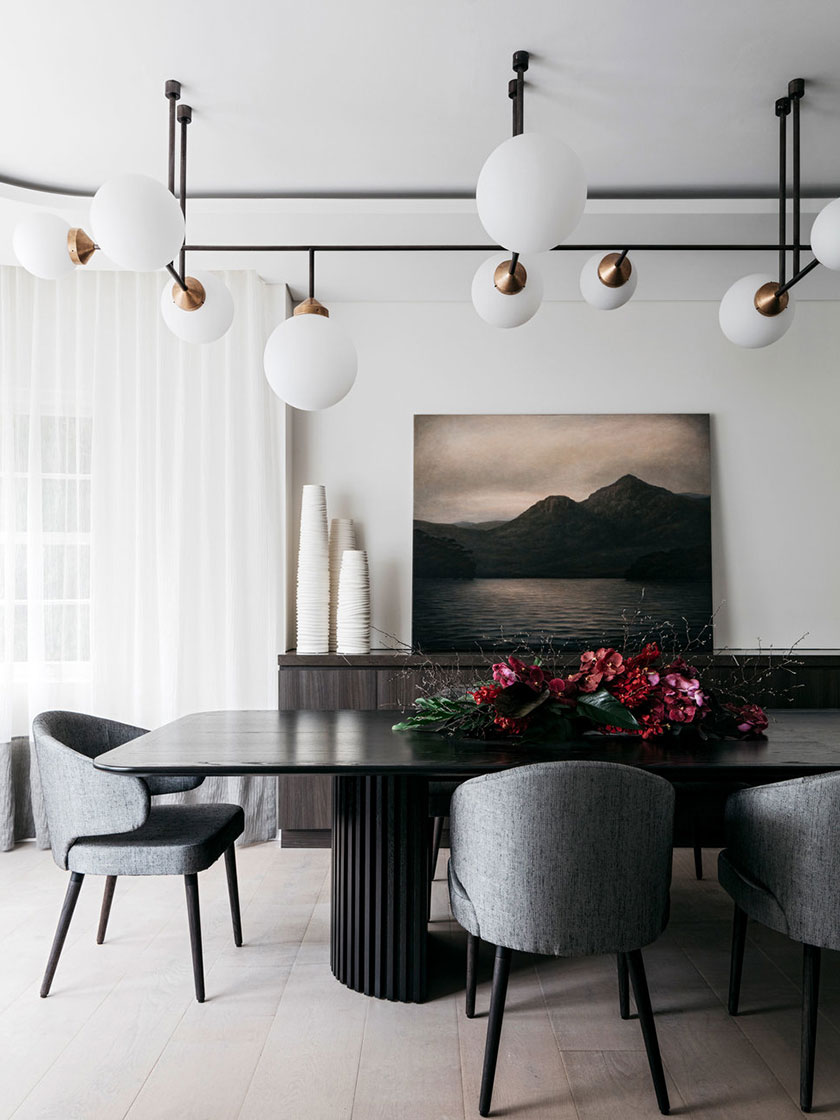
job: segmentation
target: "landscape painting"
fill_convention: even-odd
[[[421,651],[542,649],[574,651],[656,633],[657,625],[698,639],[697,649],[713,649],[712,617],[709,416],[705,414],[582,414],[574,415],[427,415],[415,416],[413,586],[413,644]]]

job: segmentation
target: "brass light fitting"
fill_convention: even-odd
[[[293,315],[296,316],[310,314],[318,315],[329,318],[329,310],[315,298],[310,296],[301,302],[294,310]]]
[[[206,298],[205,288],[196,278],[187,276],[185,281],[186,291],[177,283],[173,284],[172,291],[173,302],[183,311],[194,311],[203,306]]]
[[[779,293],[780,283],[771,281],[762,285],[755,294],[754,305],[757,311],[764,316],[771,317],[779,314],[787,308],[789,303],[789,295],[787,291]]]
[[[86,265],[94,254],[97,247],[95,243],[82,228],[73,228],[68,231],[67,238],[68,254],[75,265]]]
[[[618,288],[627,283],[632,273],[632,263],[625,253],[610,253],[603,258],[598,266],[598,275],[601,283],[610,288]]]
[[[516,295],[525,288],[527,281],[527,271],[518,260],[512,272],[511,267],[512,261],[508,260],[499,264],[494,271],[494,285],[499,292],[506,295]]]

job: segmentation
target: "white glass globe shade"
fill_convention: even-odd
[[[580,290],[585,301],[594,308],[607,311],[619,308],[631,299],[636,289],[638,275],[635,265],[632,261],[629,279],[620,287],[611,287],[603,283],[599,276],[598,267],[606,254],[599,252],[587,260],[580,274]]]
[[[479,175],[476,191],[476,201],[479,218],[488,234],[505,248],[525,254],[544,252],[566,239],[576,227],[584,210],[587,188],[583,166],[577,154],[559,139],[536,133],[525,133],[505,140],[488,157]]]
[[[823,265],[833,270],[840,270],[840,199],[836,199],[825,206],[819,213],[814,221],[811,232],[811,248],[814,255]]]
[[[788,307],[777,315],[765,316],[755,308],[754,301],[757,290],[768,282],[778,282],[778,278],[768,274],[751,274],[735,282],[724,295],[719,308],[719,320],[722,331],[730,341],[744,348],[760,348],[776,342],[788,329],[794,319],[795,303],[790,295]]]
[[[35,212],[20,220],[14,229],[12,242],[15,254],[20,264],[36,277],[52,280],[61,278],[75,271],[75,266],[69,254],[67,241],[70,224],[58,216],[48,212]]]
[[[352,342],[342,329],[326,317],[316,314],[305,314],[291,317],[279,324],[269,337],[264,354],[264,368],[269,384],[276,395],[288,404],[302,410],[314,411],[329,408],[344,398],[354,383],[357,370],[357,356]]]
[[[90,215],[94,238],[105,254],[117,265],[137,271],[152,271],[162,268],[177,257],[183,242],[185,225],[178,201],[160,182],[144,175],[128,174],[115,177],[103,184],[96,193],[91,204]]]
[[[495,255],[482,263],[475,272],[472,283],[472,301],[476,311],[482,319],[494,327],[511,328],[523,324],[532,318],[541,305],[543,293],[543,281],[539,269],[525,260],[520,261],[527,274],[525,287],[517,294],[506,294],[498,290],[494,282],[494,275],[498,265],[511,259],[510,252]]]
[[[201,307],[190,311],[182,310],[172,299],[173,281],[167,281],[161,294],[161,312],[163,320],[172,333],[182,340],[191,343],[208,343],[220,339],[231,326],[234,315],[234,307],[232,295],[225,285],[211,273],[196,272],[191,274],[205,288],[205,301]]]

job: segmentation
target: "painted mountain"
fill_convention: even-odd
[[[653,618],[699,634],[712,615],[710,509],[709,495],[673,492],[628,473],[579,502],[561,494],[544,497],[507,522],[446,523],[419,520],[414,523],[414,642],[424,649],[469,649],[479,645],[502,649],[526,643],[536,647],[549,641],[556,647],[580,648],[588,644],[619,641],[628,620],[638,613]]]

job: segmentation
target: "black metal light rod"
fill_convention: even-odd
[[[791,106],[790,98],[786,96],[778,99],[775,104],[775,110],[779,120],[779,184],[778,191],[779,213],[779,284],[784,285],[786,278],[786,219],[787,171],[786,125]]]
[[[176,123],[176,104],[181,94],[181,83],[176,80],[168,80],[165,85],[165,95],[169,103],[168,159],[168,188],[171,194],[175,195],[175,145]]]
[[[314,298],[315,288],[315,249],[311,247],[308,251],[309,275],[309,298]]]
[[[177,119],[180,125],[180,177],[179,200],[186,228],[187,190],[187,128],[192,119],[192,108],[187,105],[179,105],[177,111]],[[184,243],[181,249],[179,263],[180,276],[186,281],[186,251]]]
[[[509,269],[509,274],[513,275],[519,260],[519,252],[513,252],[511,258]]]
[[[189,252],[253,252],[272,253],[297,252],[491,252],[503,249],[501,245],[487,244],[321,244],[313,246],[306,244],[188,244],[183,247]],[[678,244],[664,243],[638,243],[627,245],[623,251],[624,256],[630,252],[777,252],[780,247],[777,243],[749,244],[745,243],[725,244],[693,243]],[[566,243],[553,247],[552,252],[575,252],[609,250],[613,248],[614,243]],[[789,244],[783,247],[788,250],[798,248],[807,251],[810,246]]]
[[[524,130],[524,74],[529,66],[529,51],[520,50],[515,52],[513,56],[512,67],[517,77],[510,80],[508,87],[508,94],[512,101],[512,136],[521,135]]]
[[[625,248],[619,255],[616,260],[615,265],[616,268],[620,268],[628,254],[629,249]]]
[[[789,280],[778,288],[776,295],[780,295],[788,291],[818,266],[820,262],[816,258],[807,265],[801,269]]]
[[[792,236],[795,244],[799,244],[801,224],[801,187],[800,164],[800,100],[804,96],[805,84],[804,79],[798,78],[790,81],[788,87],[788,95],[792,103],[793,143],[793,167],[792,174],[793,220]],[[793,271],[796,275],[800,269],[800,253],[798,249],[793,250]]]
[[[185,282],[179,274],[172,263],[166,265],[167,270],[173,279],[183,291],[187,291],[187,287]]]

